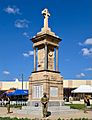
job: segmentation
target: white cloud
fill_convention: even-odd
[[[84,43],[84,45],[92,45],[92,38],[90,38],[86,39],[86,41]]]
[[[23,53],[24,58],[25,57],[29,57],[29,54],[27,53]]]
[[[79,46],[83,46],[83,43],[79,42],[78,44]]]
[[[5,70],[4,72],[3,70],[3,74],[8,75],[10,74],[10,72]]]
[[[30,37],[27,32],[24,32],[23,34],[25,37],[30,38]]]
[[[84,70],[88,71],[92,71],[92,70],[91,66],[90,68],[87,68]]]
[[[33,56],[34,54],[34,52],[33,51],[29,51],[25,53],[23,53],[24,58],[25,57]]]
[[[20,20],[16,20],[15,23],[15,27],[20,28],[28,28],[29,26],[29,21],[25,19],[22,20],[18,19]]]
[[[20,9],[15,6],[10,7],[12,6],[9,6],[3,10],[9,14],[21,14],[20,11]]]
[[[80,51],[82,51],[83,56],[92,56],[92,48],[88,49],[89,48],[84,48]]]
[[[34,53],[33,51],[32,51],[30,51],[28,52],[30,56],[35,54]]]
[[[83,73],[81,73],[75,76],[78,78],[85,77],[85,74]]]
[[[92,45],[92,38],[89,38],[87,39],[82,43],[80,41],[78,44],[79,46]]]

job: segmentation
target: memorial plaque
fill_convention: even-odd
[[[41,85],[34,85],[32,89],[32,97],[35,98],[41,98],[43,94],[43,86]]]
[[[53,97],[58,97],[58,88],[56,87],[50,87],[50,96]]]

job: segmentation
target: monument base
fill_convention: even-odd
[[[49,107],[56,106],[64,106],[64,100],[55,100],[57,101],[53,100],[50,100],[48,104]],[[39,107],[42,105],[40,100],[37,101],[37,100],[33,101],[28,101],[28,105],[27,103],[28,106]]]
[[[57,115],[68,114],[72,113],[70,114],[75,114],[76,111],[76,113],[80,110],[74,109],[70,109],[70,106],[53,106],[49,107],[48,105],[48,111],[52,113],[51,114],[52,116]],[[12,112],[14,113],[23,114],[32,115],[38,117],[40,116],[41,118],[42,114],[42,106],[35,107],[33,106],[23,106],[21,110],[18,110],[18,109]]]
[[[34,105],[35,107],[35,104],[39,106],[40,106],[41,101],[40,101],[43,95],[43,93],[47,93],[47,98],[48,96],[50,103],[49,101],[50,106],[54,106],[52,105],[58,106],[62,105],[63,101],[63,78],[60,74],[59,72],[54,71],[42,70],[44,71],[39,71],[33,72],[29,78],[29,99],[30,101],[32,106]]]

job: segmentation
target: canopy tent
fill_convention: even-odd
[[[71,91],[71,93],[92,93],[92,87],[89,85],[81,85],[76,89]]]
[[[5,92],[7,94],[8,94],[15,91],[15,90],[10,89]]]
[[[17,89],[14,91],[6,94],[7,96],[11,96],[24,95],[28,95],[28,90],[26,90]]]

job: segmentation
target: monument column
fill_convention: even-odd
[[[58,71],[58,47],[56,47],[56,71]]]
[[[36,47],[34,47],[34,71],[36,71]]]
[[[45,65],[44,63],[44,69],[47,70],[47,43],[45,43],[45,57],[44,61]]]

